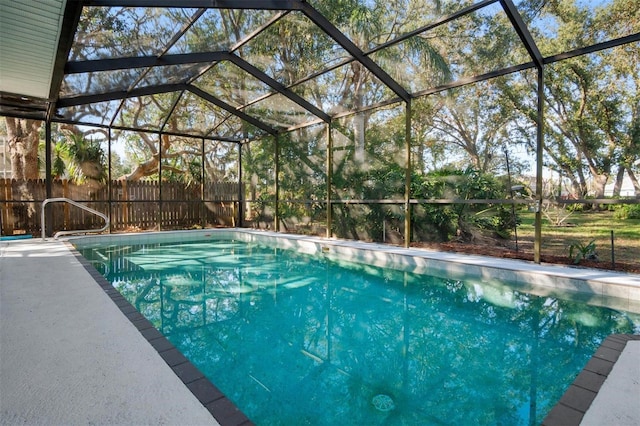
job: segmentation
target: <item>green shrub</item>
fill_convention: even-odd
[[[567,211],[572,213],[575,212],[581,212],[587,210],[589,210],[586,205],[580,204],[568,204],[566,208]]]
[[[569,245],[569,258],[573,260],[574,264],[578,264],[582,260],[598,260],[596,252],[595,240],[591,240],[588,244],[576,243]]]
[[[513,215],[510,208],[501,205],[481,212],[475,216],[469,216],[467,219],[469,223],[475,225],[478,229],[491,231],[498,237],[504,239],[509,239],[513,230],[515,224],[519,224],[520,220],[517,215]],[[490,211],[496,211],[490,215],[486,215]]]
[[[623,220],[628,219],[640,219],[640,204],[628,204],[626,205],[622,205],[616,208],[614,215],[615,218]]]

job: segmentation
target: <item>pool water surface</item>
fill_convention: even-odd
[[[128,300],[257,425],[494,424],[525,425],[540,424],[609,333],[640,333],[640,315],[596,306],[558,296],[536,296],[505,285],[488,284],[476,279],[445,278],[302,254],[287,250],[231,240],[205,241],[182,243],[106,246],[95,249],[78,249]]]

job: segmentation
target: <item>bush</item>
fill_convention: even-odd
[[[442,241],[447,241],[451,237],[455,235],[464,239],[472,236],[475,230],[492,231],[502,238],[509,238],[510,231],[513,227],[513,218],[509,209],[503,206],[485,208],[487,204],[473,204],[453,203],[449,205],[425,205],[419,210],[423,215],[416,214],[415,219],[419,217],[425,229],[427,224],[433,228]],[[504,187],[494,176],[469,168],[462,170],[446,168],[431,172],[424,176],[420,176],[413,186],[414,197],[427,199],[432,198],[467,199],[492,199],[501,198],[504,194]]]
[[[588,208],[587,205],[581,204],[568,204],[566,208],[567,211],[572,213],[575,212],[582,212],[590,209],[590,205]]]
[[[581,260],[598,260],[598,257],[596,253],[596,249],[595,240],[591,240],[588,244],[578,243],[580,242],[569,245],[569,259],[573,260],[574,264],[579,264]]]
[[[467,219],[471,224],[475,225],[478,229],[491,231],[498,237],[504,239],[510,239],[514,226],[521,223],[520,218],[516,215],[514,216],[509,207],[503,206],[501,205],[484,211],[475,216],[469,216]],[[486,215],[489,211],[493,211],[490,215]]]
[[[628,219],[640,219],[640,204],[628,204],[626,205],[617,206],[614,214],[614,218],[623,220]]]

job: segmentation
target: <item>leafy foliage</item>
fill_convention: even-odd
[[[640,204],[627,204],[625,205],[618,206],[615,210],[614,216],[618,219],[640,219]]]
[[[57,144],[55,162],[56,168],[56,172],[65,171],[62,162],[66,153],[67,161],[66,170],[72,179],[78,182],[84,182],[88,179],[99,182],[104,182],[107,176],[107,172],[104,166],[105,162],[105,154],[100,141],[85,137],[81,132],[76,133],[67,133],[65,141]]]
[[[459,200],[490,199],[501,198],[504,190],[502,184],[490,175],[469,168],[465,170],[443,169],[425,174],[413,173],[411,181],[412,198],[425,200],[434,199],[451,199],[451,204],[438,204],[423,203],[412,209],[414,239],[430,241],[446,241],[454,237],[462,239],[473,239],[476,234],[487,231],[502,237],[508,237],[513,226],[513,217],[510,211],[500,206],[486,208],[486,204],[471,204],[453,203]],[[370,204],[364,214],[362,208],[343,207],[336,216],[337,228],[346,233],[340,236],[353,238],[368,231],[374,240],[382,240],[383,228],[400,230],[404,228],[404,212],[399,206],[391,207],[385,204]],[[404,188],[405,171],[397,165],[373,169],[350,176],[350,183],[363,182],[357,189],[365,199],[383,199],[387,198],[402,199]],[[365,216],[361,219],[357,219],[360,214]]]
[[[591,240],[590,242],[586,244],[578,242],[574,243],[569,246],[569,258],[573,260],[574,264],[578,264],[582,260],[597,260],[595,240]]]

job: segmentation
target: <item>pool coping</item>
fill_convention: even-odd
[[[234,228],[225,230],[212,229],[193,231],[166,231],[161,234],[170,237],[160,242],[184,241],[201,234],[210,236],[214,233],[230,235],[238,232],[248,236],[248,240],[274,243],[278,239],[289,241],[281,248],[294,248],[309,253],[331,255],[335,258],[363,262],[380,266],[390,266],[387,258],[383,263],[380,257],[369,254],[379,251],[391,256],[391,264],[411,270],[420,270],[433,267],[441,262],[453,262],[463,265],[466,273],[468,268],[489,268],[494,271],[507,270],[512,272],[516,266],[527,270],[517,285],[529,286],[529,274],[546,274],[568,282],[559,289],[575,293],[593,293],[594,286],[574,286],[575,280],[600,283],[594,287],[601,292],[598,296],[607,296],[606,285],[622,286],[631,290],[626,294],[630,301],[635,295],[640,301],[640,275],[596,271],[584,268],[558,267],[508,259],[490,259],[500,265],[486,265],[487,257],[436,252],[420,249],[407,249],[379,244],[366,243]],[[71,242],[75,237],[64,241],[76,258],[159,354],[188,388],[221,425],[248,425],[253,424],[249,418],[193,365],[141,314],[78,252]],[[562,426],[579,425],[595,399],[629,341],[640,340],[640,335],[624,334],[612,334],[605,339],[586,365],[543,421],[543,426]],[[398,256],[413,256],[414,262],[399,262]],[[551,290],[545,285],[541,285],[543,293]],[[127,234],[118,234],[114,237],[125,239]],[[150,241],[157,231],[146,235]],[[93,237],[96,242],[105,241],[99,237]],[[416,257],[427,262],[415,261]],[[353,248],[358,250],[359,255],[354,253]],[[106,239],[115,238],[111,235]]]
[[[585,416],[591,407],[599,392],[612,371],[618,360],[630,341],[640,341],[640,335],[624,334],[612,334],[607,337],[557,403],[549,412],[543,421],[541,426],[567,426],[580,425]]]
[[[242,228],[213,228],[201,230],[169,231],[129,234],[114,234],[67,238],[69,242],[80,241],[88,247],[108,241],[117,241],[121,243],[170,242],[198,241],[213,237],[233,238],[241,241],[263,243],[275,247],[295,250],[306,254],[324,256],[339,262],[344,261],[397,269],[405,271],[439,276],[473,278],[487,284],[508,282],[509,287],[527,291],[540,296],[566,294],[588,298],[590,304],[609,306],[628,311],[640,313],[640,274],[635,274],[565,265],[539,264],[528,261],[438,251],[420,248],[406,248],[382,244],[275,232]]]
[[[109,283],[105,277],[101,275],[93,265],[83,257],[69,241],[64,241],[64,243],[77,260],[132,324],[156,351],[176,375],[209,412],[221,426],[250,426],[254,423],[229,399],[196,367],[147,319]]]

